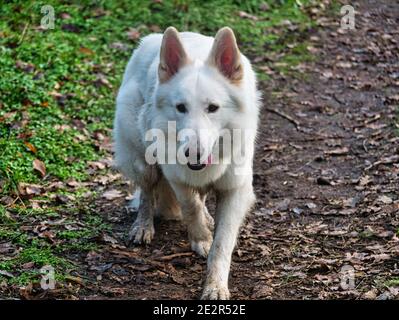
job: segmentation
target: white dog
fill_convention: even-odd
[[[200,255],[208,258],[207,274],[202,299],[229,299],[228,278],[232,256],[241,223],[255,200],[252,184],[252,170],[254,146],[258,122],[259,96],[256,86],[256,78],[249,61],[238,49],[233,31],[226,27],[219,30],[214,38],[188,32],[178,33],[175,28],[169,27],[164,34],[152,34],[144,38],[128,63],[117,99],[117,107],[114,125],[115,155],[116,165],[141,191],[138,215],[129,233],[129,238],[136,243],[150,243],[154,235],[153,216],[158,213],[169,218],[182,218],[187,227],[191,248]],[[217,199],[215,227],[205,205],[205,197],[210,190],[215,191]],[[154,129],[158,144],[154,147]],[[158,133],[164,133],[167,138],[163,139]]]

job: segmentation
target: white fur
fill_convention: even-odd
[[[161,83],[158,77],[158,69],[160,61],[160,51],[163,34],[153,34],[144,38],[128,63],[117,99],[117,107],[114,125],[115,155],[116,164],[125,175],[141,189],[141,204],[138,216],[129,234],[132,241],[149,243],[154,235],[153,216],[156,209],[166,216],[179,218],[183,213],[183,219],[187,226],[192,249],[202,256],[208,256],[208,270],[202,299],[229,299],[228,280],[231,258],[241,223],[255,199],[252,186],[252,166],[255,138],[258,122],[259,95],[256,89],[256,79],[249,61],[244,55],[239,54],[244,77],[237,83],[230,81],[214,66],[210,66],[207,60],[214,42],[214,38],[188,32],[179,33],[181,42],[191,63],[184,66],[171,78]],[[149,143],[143,138],[149,129],[157,128],[167,132],[167,121],[177,121],[177,131],[186,128],[193,129],[199,137],[200,145],[205,154],[212,153],[214,145],[218,142],[220,132],[224,129],[250,129],[250,135],[241,139],[246,151],[243,166],[237,175],[237,164],[213,164],[199,171],[193,171],[184,164],[172,164],[148,165],[144,156]],[[213,221],[205,206],[206,193],[212,188],[217,195],[216,225],[214,239],[212,235]],[[204,111],[209,102],[221,106],[218,111],[211,114]],[[184,114],[177,112],[175,106],[179,103],[185,103],[189,112]],[[230,158],[233,154],[225,154],[224,158]]]

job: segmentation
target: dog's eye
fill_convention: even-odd
[[[187,111],[185,104],[181,103],[179,104],[177,104],[176,107],[177,111],[181,113],[186,113]]]
[[[213,113],[217,111],[219,108],[220,107],[214,104],[210,104],[207,109],[207,110],[209,113]]]

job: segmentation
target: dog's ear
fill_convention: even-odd
[[[162,84],[167,81],[177,73],[179,69],[189,62],[189,60],[182,44],[177,30],[173,27],[168,27],[164,33],[161,47],[160,52],[160,61],[158,71],[159,79]]]
[[[217,32],[209,57],[207,59],[207,63],[212,66],[216,67],[221,73],[233,83],[237,83],[241,81],[243,77],[243,69],[241,61],[241,55],[237,45],[235,36],[232,30],[228,27],[224,27]]]

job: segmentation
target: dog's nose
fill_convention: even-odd
[[[189,148],[187,148],[184,153],[187,159],[188,159],[187,166],[192,170],[198,171],[206,167],[206,164],[202,164],[200,163],[201,157],[201,155],[199,151],[196,152],[193,150],[191,150],[195,152],[192,153],[191,153]]]
[[[191,155],[190,150],[191,149],[187,148],[184,153],[186,157],[187,158],[191,160],[196,160],[198,164],[200,162],[201,156],[200,152],[197,151],[196,154],[192,154]]]

